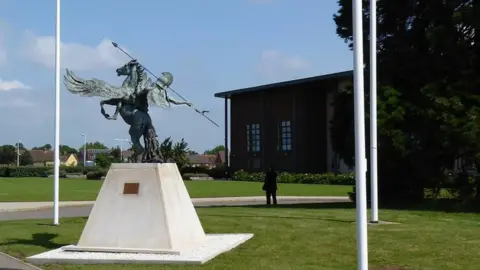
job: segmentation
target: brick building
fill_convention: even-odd
[[[225,135],[226,161],[232,170],[244,169],[250,171],[263,171],[272,163],[278,171],[300,172],[308,172],[347,171],[352,168],[347,168],[336,156],[332,151],[329,125],[333,115],[332,103],[336,92],[351,83],[353,79],[353,71],[346,71],[337,73],[235,90],[218,93],[214,96],[225,99]],[[229,103],[230,99],[230,120],[228,117]],[[230,136],[228,136],[228,127],[230,127]],[[230,139],[230,150],[228,147]]]

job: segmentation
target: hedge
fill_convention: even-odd
[[[0,177],[46,177],[53,174],[53,167],[18,166],[0,165]],[[203,167],[182,167],[184,168],[179,168],[181,175],[189,175],[193,174],[197,175],[199,174],[206,177],[211,177],[215,179],[226,178],[226,171],[223,167],[210,169]],[[107,170],[101,169],[97,167],[93,167],[73,166],[69,167],[65,166],[60,166],[60,173],[61,177],[65,177],[68,174],[78,174],[87,175],[87,179],[90,172],[90,177],[99,178],[96,176],[94,177],[94,174],[103,174],[102,176],[106,175]]]
[[[89,180],[101,180],[103,176],[104,177],[105,177],[108,171],[104,169],[99,169],[95,171],[91,171],[86,174],[86,178]]]
[[[283,172],[279,176],[277,180],[280,183],[324,184],[339,185],[354,185],[354,173],[338,174],[331,173],[319,174],[310,174],[300,173],[296,174]],[[53,174],[53,167],[48,167],[20,166],[21,167],[11,166],[0,166],[0,177],[46,177]],[[225,170],[223,167],[210,169],[203,167],[184,167],[179,169],[181,174],[189,179],[192,175],[199,176],[208,176],[217,179],[228,178]],[[60,176],[65,178],[67,174],[80,174],[87,175],[87,179],[101,179],[101,177],[106,176],[107,170],[94,167],[87,167],[77,166],[73,167],[61,166],[60,171]],[[264,173],[248,173],[241,170],[236,172],[232,175],[232,179],[236,181],[241,181],[264,182]]]
[[[47,177],[54,174],[53,167],[46,167],[24,166],[0,166],[0,177]],[[67,174],[87,174],[88,172],[97,171],[99,168],[91,167],[74,167],[60,166],[60,177],[66,177]]]
[[[182,175],[183,180],[192,180],[192,178],[197,177],[202,178],[206,178],[211,177],[208,174],[204,173],[186,173]]]
[[[278,174],[277,183],[290,183],[313,184],[318,184],[341,185],[354,185],[355,181],[354,173],[337,174],[331,173],[318,174],[296,173],[290,173],[282,172]],[[265,173],[249,173],[241,170],[233,173],[232,179],[236,181],[264,182]]]
[[[182,167],[184,168],[179,168],[181,175],[190,174],[201,174],[206,175],[215,179],[217,179],[228,178],[226,174],[226,170],[222,167],[219,167],[210,169],[203,167]]]

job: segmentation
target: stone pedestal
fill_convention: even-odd
[[[174,163],[155,164],[143,163],[118,163],[111,166],[77,245],[64,249],[79,251],[101,251],[145,253],[163,253],[178,254],[183,250],[200,245],[205,241],[205,234],[187,190],[177,167]]]

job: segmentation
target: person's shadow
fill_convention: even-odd
[[[66,245],[59,244],[52,242],[53,239],[58,236],[58,234],[46,233],[36,233],[32,235],[32,239],[8,239],[6,242],[0,243],[1,246],[14,245],[24,245],[37,246],[42,247],[46,249],[56,249]]]

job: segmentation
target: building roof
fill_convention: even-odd
[[[86,151],[89,153],[109,153],[113,150],[107,148],[105,149],[90,149],[88,147]],[[84,152],[82,151],[84,150],[80,151],[80,152]]]
[[[47,162],[53,162],[54,160],[54,151],[40,150],[28,150],[29,151],[31,156],[32,156],[32,160],[34,163]],[[68,154],[64,155],[60,155],[60,161],[63,162],[67,161],[67,160],[70,155],[71,154]],[[25,150],[20,150],[19,154],[23,154],[24,151],[27,151]]]
[[[217,154],[220,159],[221,164],[222,163],[225,163],[225,151],[221,150],[223,151],[219,151]]]
[[[233,95],[236,95],[245,93],[261,91],[266,90],[288,86],[298,85],[308,83],[326,80],[332,79],[343,78],[348,78],[353,76],[353,70],[338,72],[336,73],[326,74],[318,76],[305,78],[294,80],[286,81],[275,83],[240,89],[232,90],[213,94],[215,97],[224,98],[229,98]]]
[[[30,153],[32,157],[32,161],[35,162],[46,162],[53,161],[54,159],[54,153],[53,151],[35,150],[30,150]]]
[[[122,150],[122,155],[124,158],[129,157],[133,154],[133,151],[131,150],[124,150],[123,152]]]
[[[216,155],[189,155],[188,158],[190,164],[215,164]]]

